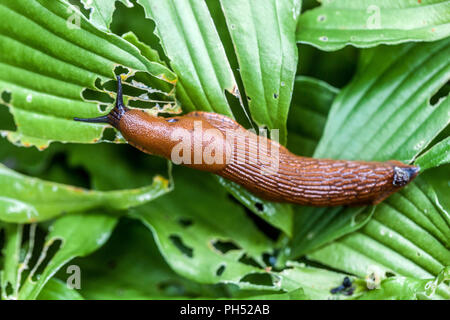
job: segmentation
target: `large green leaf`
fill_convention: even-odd
[[[151,233],[140,222],[127,219],[122,219],[107,244],[95,253],[87,257],[74,260],[71,264],[79,265],[82,271],[82,281],[81,294],[88,299],[157,299],[207,297],[212,298],[227,295],[227,291],[221,286],[202,285],[184,278],[176,274],[164,260],[159,252]]]
[[[11,97],[5,101],[14,117],[17,131],[7,134],[11,141],[25,145],[35,145],[43,149],[53,140],[68,142],[90,143],[98,141],[102,136],[105,126],[74,122],[73,117],[92,117],[100,114],[99,105],[105,104],[96,98],[89,102],[81,96],[86,88],[97,92],[107,80],[114,78],[114,69],[121,65],[127,68],[131,75],[139,71],[135,78],[151,86],[176,82],[176,76],[163,65],[150,61],[140,54],[139,50],[131,44],[115,35],[102,32],[95,28],[82,16],[70,10],[67,4],[57,1],[32,1],[20,0],[16,1],[0,0],[0,14],[2,18],[0,29],[0,91],[10,93]],[[173,99],[169,93],[165,93],[167,100]]]
[[[302,76],[298,76],[295,80],[295,84],[293,93],[292,104],[289,113],[288,124],[288,147],[291,152],[303,156],[312,156],[317,145],[323,133],[329,111],[335,97],[339,90],[322,81],[313,78]]]
[[[242,1],[220,0],[235,49],[239,64],[240,71],[249,105],[252,117],[259,126],[265,126],[271,129],[278,129],[280,142],[286,144],[286,124],[292,93],[298,57],[295,41],[295,31],[301,7],[301,0],[295,0],[282,1],[278,0]]]
[[[450,41],[446,39],[435,43],[419,44],[411,44],[394,47],[381,47],[364,52],[361,58],[359,71],[351,83],[341,91],[335,99],[328,118],[324,133],[314,154],[315,157],[368,160],[378,160],[382,161],[394,159],[409,163],[449,124],[450,100],[447,96],[434,105],[430,104],[429,99],[450,79],[450,66],[447,61],[450,51]],[[370,219],[370,207],[364,210],[360,208],[332,208],[320,209],[297,207],[294,223],[293,258],[298,256],[321,245],[359,228]]]
[[[108,239],[117,222],[117,218],[102,214],[94,213],[89,214],[77,214],[63,217],[55,221],[50,228],[43,247],[36,264],[28,275],[19,291],[18,299],[36,299],[42,289],[50,278],[64,265],[75,257],[86,256],[103,245]],[[36,271],[43,267],[41,264],[45,259],[49,248],[57,241],[61,242],[58,249],[45,266],[43,270],[36,279]]]
[[[19,223],[26,223],[47,220],[63,213],[70,213],[84,211],[102,207],[110,209],[121,210],[126,209],[129,207],[139,205],[156,198],[170,191],[169,181],[159,176],[154,177],[152,184],[148,186],[134,189],[103,192],[84,189],[68,185],[51,182],[29,177],[18,173],[0,164],[0,220]]]
[[[432,41],[445,38],[450,35],[450,1],[446,0],[360,0],[342,0],[338,1],[330,0],[323,0],[321,6],[305,12],[300,16],[297,32],[297,41],[310,44],[324,50],[336,50],[350,44],[359,47],[370,47],[382,44],[395,44],[412,41]]]
[[[238,97],[239,93],[235,79],[213,21],[209,13],[206,3],[202,1],[183,0],[175,1],[139,0],[137,1],[145,10],[146,16],[154,21],[156,25],[155,32],[161,40],[162,47],[170,61],[170,65],[179,78],[182,88],[177,88],[177,96],[180,100],[184,109],[190,111],[197,109],[215,112],[233,116],[225,95],[225,90]]]
[[[262,234],[245,214],[244,210],[228,199],[225,191],[209,175],[182,168],[174,171],[175,185],[175,190],[166,196],[155,201],[150,205],[142,206],[131,210],[131,216],[139,219],[152,230],[159,249],[169,265],[179,274],[202,283],[233,283],[243,286],[249,285],[245,282],[240,282],[244,276],[250,273],[264,273],[262,257],[262,253],[271,251],[272,242]],[[254,260],[254,264],[245,263],[244,255]]]
[[[448,211],[441,206],[433,189],[426,183],[418,181],[397,193],[379,205],[372,218],[363,228],[310,253],[307,257],[330,267],[363,277],[367,276],[375,267],[378,271],[379,276],[383,278],[389,273],[397,275],[426,279],[437,275],[445,267],[450,265],[450,217]],[[450,298],[450,292],[448,288],[439,293]]]

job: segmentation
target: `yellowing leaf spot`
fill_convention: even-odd
[[[154,182],[160,183],[163,184],[164,188],[167,188],[169,184],[169,181],[165,178],[161,176],[157,176],[154,178]]]
[[[165,74],[163,74],[159,76],[159,78],[171,84],[175,85],[177,83],[177,79],[171,80],[168,79]]]

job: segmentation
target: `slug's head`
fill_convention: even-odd
[[[129,109],[124,105],[123,100],[121,77],[117,76],[118,85],[117,88],[117,94],[115,107],[111,111],[110,113],[104,116],[93,118],[74,118],[75,121],[79,121],[93,123],[106,123],[111,125],[116,128],[119,128],[119,123],[122,117]]]
[[[389,185],[386,186],[386,191],[374,200],[371,204],[375,205],[379,203],[388,197],[392,194],[398,191],[411,182],[418,174],[420,170],[420,166],[408,165],[402,163],[402,162],[391,160],[386,163],[391,166],[392,169],[389,181]]]
[[[400,188],[406,185],[410,182],[416,177],[420,170],[420,166],[408,166],[402,165],[404,166],[394,166],[393,186],[397,187],[401,187]]]

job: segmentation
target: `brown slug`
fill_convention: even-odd
[[[74,118],[78,121],[97,123],[107,123],[116,128],[131,145],[146,153],[162,156],[176,163],[197,169],[214,173],[239,184],[255,194],[267,200],[313,206],[362,205],[377,204],[406,185],[416,177],[419,171],[419,167],[395,161],[382,162],[317,159],[295,155],[276,142],[245,129],[235,121],[223,115],[206,112],[192,112],[182,116],[168,118],[153,116],[141,110],[126,108],[123,103],[121,79],[119,75],[116,105],[109,114],[96,118],[86,119]]]

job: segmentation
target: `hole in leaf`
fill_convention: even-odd
[[[88,101],[94,101],[103,103],[110,104],[114,103],[114,99],[107,94],[107,93],[94,90],[87,88],[82,91],[82,98]]]
[[[450,82],[448,82],[438,90],[430,99],[430,105],[433,106],[434,106],[439,103],[440,100],[449,95],[450,89]]]
[[[96,78],[95,82],[95,86],[98,90],[103,91],[104,89],[102,84],[102,80],[100,78]]]
[[[115,67],[114,72],[116,76],[124,74],[129,74],[130,70],[129,69],[119,65]]]
[[[278,97],[279,97],[277,93],[273,93],[275,94],[273,95],[274,99],[278,99]]]
[[[225,270],[226,266],[224,265],[222,265],[217,269],[216,274],[217,276],[221,276]]]
[[[259,285],[272,286],[273,284],[272,277],[268,274],[267,273],[263,274],[255,273],[250,273],[252,274],[248,274],[241,279],[240,282],[247,282],[252,284]]]
[[[185,245],[182,240],[178,235],[172,235],[168,237],[181,253],[191,258],[193,257],[193,249]]]
[[[224,254],[232,250],[238,250],[241,248],[229,241],[223,241],[217,240],[211,242],[215,249],[216,249],[222,253],[223,254]]]
[[[99,105],[99,109],[101,112],[105,112],[107,110],[108,106],[107,104],[101,104]]]
[[[179,218],[178,221],[183,227],[187,227],[192,225],[193,223],[194,222],[190,219],[186,218]]]
[[[62,243],[61,239],[57,239],[48,247],[44,247],[36,263],[38,263],[37,269],[34,270],[34,273],[32,277],[33,281],[37,281],[42,273],[45,269],[48,264],[61,247]]]
[[[263,210],[264,212],[264,207],[263,203],[257,202],[256,201],[255,206],[257,210],[262,212]]]
[[[116,136],[116,130],[113,128],[112,128],[109,127],[104,129],[101,140],[106,141],[111,141],[111,142],[115,140]]]
[[[387,271],[385,274],[386,278],[389,278],[394,277],[397,275],[395,273]]]
[[[254,259],[250,257],[246,254],[244,254],[238,261],[241,263],[252,266],[257,267],[259,268],[260,266]]]
[[[5,130],[14,131],[18,130],[15,124],[13,116],[6,105],[0,104],[0,129]]]
[[[11,92],[7,91],[3,91],[1,95],[1,99],[2,99],[4,103],[9,104],[11,101],[11,96],[12,96]]]
[[[76,9],[87,18],[89,18],[91,10],[89,10],[85,9],[84,5],[82,4],[80,0],[69,0],[70,4],[77,7]]]

